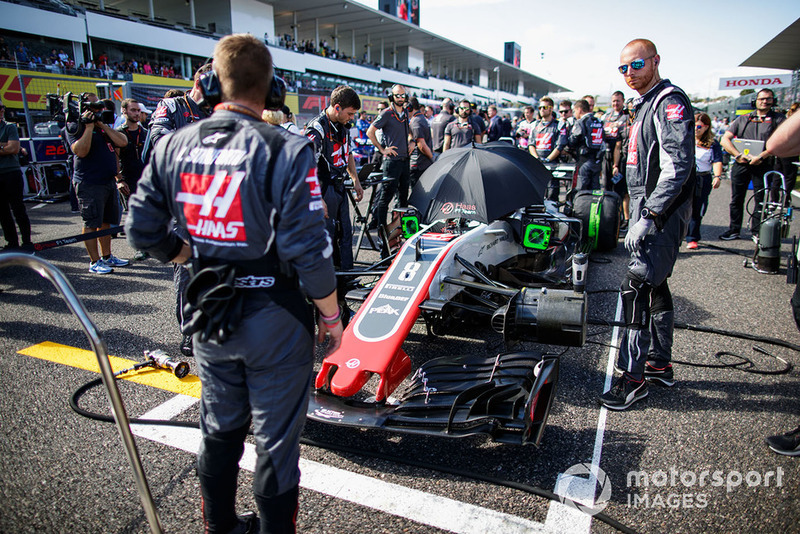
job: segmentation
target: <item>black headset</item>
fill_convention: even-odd
[[[199,88],[202,95],[201,106],[207,106],[212,109],[221,102],[222,98],[221,91],[221,84],[216,73],[213,69],[203,74],[202,74],[198,81]],[[273,73],[265,100],[264,109],[271,110],[280,110],[284,105],[287,89],[285,81],[280,77]]]
[[[771,95],[769,103],[769,106],[772,107],[775,105],[775,95],[773,90],[769,88],[765,88],[760,90],[756,93],[756,97],[761,92],[770,92]],[[752,109],[756,109],[756,98],[751,99],[751,107]]]

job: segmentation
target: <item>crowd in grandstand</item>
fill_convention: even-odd
[[[9,45],[4,37],[0,35],[0,62],[6,62],[13,63],[15,67],[52,73],[109,78],[114,78],[118,75],[141,74],[174,78],[183,78],[183,74],[180,66],[176,66],[174,60],[158,62],[140,58],[136,59],[123,59],[119,61],[112,61],[104,51],[84,63],[76,64],[75,60],[62,48],[50,48],[45,44],[31,45],[24,41],[18,41],[16,45]]]

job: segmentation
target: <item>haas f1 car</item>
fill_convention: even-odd
[[[581,222],[558,211],[557,205],[542,198],[551,174],[532,156],[505,143],[496,143],[449,151],[424,173],[409,199],[421,217],[405,216],[401,225],[407,236],[387,270],[371,290],[350,291],[347,298],[363,302],[345,330],[340,348],[323,360],[309,404],[308,415],[313,420],[334,424],[407,433],[458,437],[485,433],[498,442],[523,444],[540,442],[557,388],[559,357],[531,351],[512,351],[489,356],[446,356],[428,360],[415,369],[403,345],[413,326],[421,319],[430,334],[439,335],[460,327],[479,333],[489,327],[502,334],[507,347],[523,341],[582,347],[586,336],[585,256],[578,253]]]

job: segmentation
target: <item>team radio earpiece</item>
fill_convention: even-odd
[[[774,92],[773,92],[769,89],[760,91],[758,92],[770,92],[771,95],[768,104],[772,108],[775,104],[775,99]],[[752,109],[756,109],[756,100],[755,98],[751,100],[751,107]],[[756,98],[758,94],[759,93],[756,93]]]
[[[202,96],[201,106],[207,106],[212,109],[222,101],[221,86],[218,77],[213,69],[201,75],[199,79],[198,83]],[[265,100],[264,109],[271,110],[279,110],[283,107],[285,100],[287,88],[285,81],[274,73]]]

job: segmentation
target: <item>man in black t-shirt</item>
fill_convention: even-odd
[[[442,103],[442,108],[440,113],[434,117],[431,123],[431,127],[432,147],[434,152],[440,153],[443,152],[445,129],[449,124],[457,119],[453,114],[455,110],[454,102],[447,97]]]
[[[94,112],[87,110],[81,117],[80,122],[68,123],[66,128],[68,141],[75,156],[73,180],[76,185],[76,191],[84,224],[82,234],[109,228],[111,224],[118,224],[120,219],[117,185],[115,183],[118,167],[114,149],[126,146],[128,141],[126,136],[102,122]],[[107,274],[113,272],[113,268],[127,265],[129,261],[116,258],[111,252],[111,235],[83,241],[91,261],[89,272],[95,274]]]
[[[469,101],[465,99],[459,102],[458,113],[458,119],[448,124],[445,130],[444,143],[443,152],[453,148],[457,148],[465,146],[469,146],[474,142],[479,142],[479,134],[476,130],[476,127],[470,119],[472,111]]]
[[[749,185],[752,181],[755,194],[755,207],[750,224],[751,233],[757,235],[759,231],[761,203],[763,199],[763,175],[774,168],[774,157],[766,150],[766,142],[773,132],[785,119],[784,115],[774,112],[771,108],[775,103],[774,94],[770,88],[759,90],[755,98],[755,112],[737,117],[722,137],[721,147],[735,158],[731,171],[731,193],[729,229],[718,237],[723,240],[739,239],[744,213],[744,204]],[[734,138],[764,141],[764,147],[760,154],[743,154],[733,143]]]
[[[120,188],[126,196],[135,193],[138,182],[144,168],[142,160],[142,152],[147,134],[147,130],[139,123],[140,112],[138,100],[128,98],[123,101],[121,107],[126,120],[117,130],[125,135],[129,143],[124,147],[116,149],[120,164],[120,171],[117,177],[117,182],[123,184],[129,192],[125,193],[125,188]]]
[[[416,144],[411,156],[410,163],[410,183],[412,189],[422,174],[433,162],[433,153],[431,149],[431,131],[423,111],[424,106],[421,105],[417,99],[412,97],[410,101],[410,111],[411,117],[410,126],[412,134],[412,141]]]
[[[384,179],[393,178],[391,182],[384,183],[378,191],[373,216],[378,225],[385,225],[388,211],[388,206],[393,196],[397,193],[400,207],[407,207],[410,175],[409,156],[414,146],[409,143],[410,135],[409,121],[405,106],[408,96],[405,89],[402,85],[394,85],[391,90],[389,98],[391,105],[376,118],[367,131],[367,135],[375,147],[383,156],[383,162],[382,167]],[[383,132],[383,144],[378,141],[377,134],[378,129]]]

